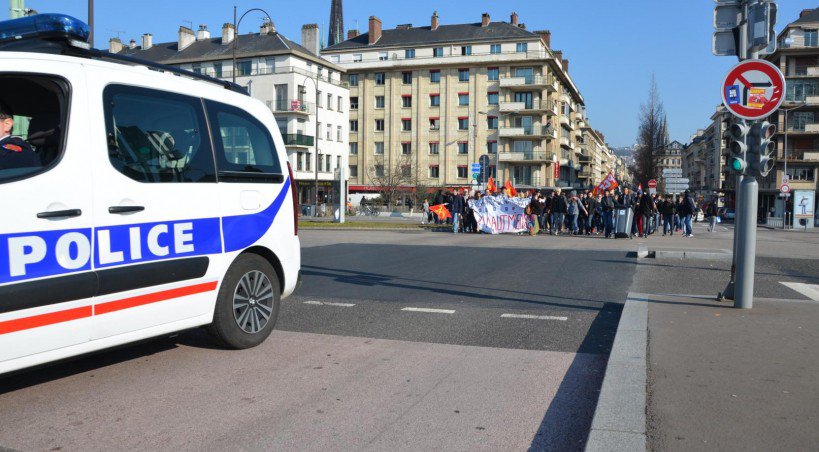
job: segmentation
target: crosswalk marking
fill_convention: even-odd
[[[310,300],[312,301],[305,301],[304,304],[315,305],[331,306],[342,307],[352,307],[356,305],[357,304],[351,303],[344,303],[328,302],[316,301]]]
[[[404,311],[419,312],[430,313],[434,313],[453,314],[457,311],[454,310],[442,309],[424,308],[406,307],[401,310]]]
[[[814,301],[819,301],[819,285],[791,282],[780,282],[781,284],[806,296]]]
[[[541,316],[537,315],[517,314],[512,314],[506,313],[501,315],[502,318],[528,319],[547,320],[568,321],[568,317],[558,316]]]

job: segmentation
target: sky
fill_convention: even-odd
[[[552,50],[561,50],[570,63],[570,74],[585,98],[590,124],[603,133],[610,146],[630,146],[636,141],[640,105],[646,100],[650,79],[654,74],[668,117],[671,139],[686,143],[697,130],[705,127],[720,101],[720,87],[725,74],[738,61],[732,57],[714,57],[711,52],[714,0],[509,0],[501,1],[459,0],[414,0],[409,4],[399,1],[344,0],[345,28],[366,31],[369,16],[374,15],[382,20],[384,28],[393,28],[398,24],[428,25],[432,13],[437,10],[442,24],[480,22],[482,12],[489,12],[493,21],[508,21],[511,13],[516,11],[529,30],[549,29],[552,33]],[[214,36],[220,35],[222,23],[232,22],[234,3],[241,14],[250,8],[261,8],[269,12],[278,32],[299,43],[303,23],[318,23],[326,37],[331,0],[300,0],[292,2],[252,0],[143,0],[132,2],[97,0],[95,4],[95,46],[105,48],[110,37],[118,36],[125,42],[135,38],[139,43],[142,33],[152,33],[156,42],[176,41],[178,27],[207,24]],[[26,7],[43,12],[60,12],[87,20],[87,0],[26,0]],[[806,0],[780,0],[777,31],[796,19],[802,9],[819,7],[817,3]],[[240,23],[240,34],[257,30],[264,14],[251,13]]]

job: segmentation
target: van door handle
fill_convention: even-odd
[[[107,210],[112,214],[120,214],[138,212],[146,210],[144,206],[112,206]]]
[[[37,217],[43,219],[64,218],[81,216],[82,212],[80,209],[66,209],[68,210],[49,211],[37,213]]]

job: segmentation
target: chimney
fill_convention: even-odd
[[[211,38],[211,35],[209,30],[208,29],[206,24],[200,24],[197,32],[196,39],[198,41],[207,40]]]
[[[225,45],[229,44],[235,39],[235,28],[233,24],[229,23],[225,23],[222,27],[221,45]]]
[[[519,29],[520,28],[524,30],[526,30],[526,26],[525,23],[520,23],[519,25]]]
[[[147,33],[142,35],[142,50],[147,50],[151,48],[152,48],[152,34]]]
[[[368,44],[372,45],[376,43],[381,37],[382,33],[382,21],[375,16],[369,16],[369,31],[368,33],[369,37]]]
[[[539,36],[541,40],[547,48],[550,48],[550,42],[551,32],[548,30],[537,30],[539,31],[534,31],[535,34],[539,35]]]
[[[431,18],[431,30],[437,30],[439,27],[439,17],[437,11],[434,11],[434,12]]]
[[[490,15],[487,13],[483,13],[482,16],[481,26],[484,27],[488,26],[490,23]]]
[[[800,12],[800,16],[798,17],[802,18],[814,11],[811,9],[804,9]]]
[[[274,23],[271,21],[265,21],[260,27],[259,35],[265,35],[273,33],[277,32],[276,31]]]
[[[565,73],[568,74],[569,70],[569,59],[564,59],[562,62],[563,68]]]
[[[555,51],[554,54],[555,59],[561,62],[562,62],[563,56],[563,54],[561,50],[557,50],[559,51]]]
[[[519,17],[517,13],[515,12],[514,11],[511,15],[510,19],[510,23],[515,26],[518,26],[518,21]]]
[[[348,40],[353,39],[359,36],[360,34],[358,30],[348,30],[347,37]]]
[[[314,54],[318,55],[320,50],[319,43],[319,37],[320,33],[318,24],[306,24],[302,26],[301,34],[301,45]]]
[[[190,45],[195,41],[195,36],[193,30],[184,26],[180,26],[178,33],[178,51],[182,51]]]
[[[131,39],[129,43],[129,49],[134,49],[138,46],[136,46],[136,41],[133,39]]]
[[[114,54],[118,53],[122,50],[124,46],[119,38],[113,38],[109,39],[109,52]]]

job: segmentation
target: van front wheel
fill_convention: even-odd
[[[228,348],[243,349],[259,345],[271,334],[276,322],[280,305],[280,285],[274,269],[268,261],[256,254],[243,254],[236,259],[227,272],[218,295],[213,322],[209,327],[210,332]]]

